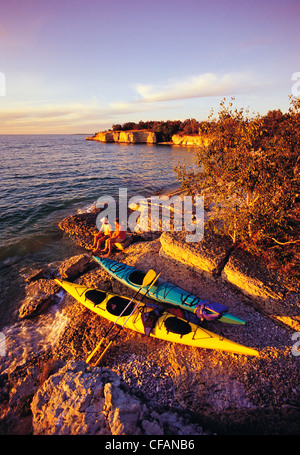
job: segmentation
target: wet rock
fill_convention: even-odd
[[[34,271],[27,277],[25,281],[28,283],[33,283],[31,282],[37,281],[41,279],[51,279],[56,272],[57,274],[57,268],[48,266],[45,267],[39,270]]]
[[[85,248],[91,248],[93,244],[94,239],[93,235],[99,233],[96,224],[96,219],[100,212],[100,209],[95,208],[92,212],[88,212],[74,215],[66,218],[62,220],[59,224],[59,228],[68,234],[71,235],[76,244]]]
[[[52,280],[40,279],[31,283],[27,286],[25,291],[26,295],[19,309],[19,318],[29,318],[34,317],[42,313],[47,308],[51,305],[59,302],[59,296],[56,294],[59,290],[59,286]]]
[[[72,281],[94,266],[96,265],[92,260],[91,256],[84,254],[74,256],[67,260],[63,262],[59,268],[59,272],[62,278]]]

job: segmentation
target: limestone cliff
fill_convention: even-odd
[[[90,137],[86,137],[86,140],[90,140],[109,143],[149,143],[153,144],[157,142],[156,133],[151,131],[143,130],[112,131],[112,130],[95,133],[95,135]],[[171,145],[196,146],[205,146],[209,144],[210,138],[207,136],[202,136],[197,134],[193,135],[183,135],[177,134],[172,136],[172,141],[167,143]]]
[[[207,146],[210,140],[211,139],[207,136],[195,135],[184,135],[182,136],[178,134],[172,136],[172,140],[173,144],[177,145],[198,146]]]
[[[156,143],[156,134],[153,132],[142,130],[130,130],[126,131],[109,131],[99,132],[95,134],[95,135],[91,137],[87,137],[86,140],[91,140],[103,142],[109,142],[114,143],[112,142],[129,143]]]

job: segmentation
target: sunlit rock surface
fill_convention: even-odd
[[[139,130],[131,130],[127,131],[110,131],[98,132],[93,136],[85,138],[88,140],[92,140],[102,142],[109,142],[132,143],[152,143],[150,144],[156,143],[156,135],[154,132]]]

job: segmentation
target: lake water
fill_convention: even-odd
[[[147,196],[177,182],[173,167],[179,163],[193,166],[193,155],[189,148],[163,145],[131,144],[110,144],[88,141],[81,135],[30,135],[8,136],[2,135],[0,139],[0,202],[1,212],[0,237],[0,328],[8,324],[13,312],[18,306],[20,295],[20,286],[24,285],[24,276],[32,268],[41,267],[50,262],[64,259],[80,251],[58,228],[58,223],[64,218],[94,204],[101,195],[108,194],[117,198],[119,188],[127,188],[129,197],[138,194]]]

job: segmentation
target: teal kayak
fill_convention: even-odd
[[[209,321],[217,319],[221,322],[233,324],[245,324],[245,321],[229,313],[227,306],[214,302],[203,300],[176,285],[158,278],[158,279],[148,292],[147,296],[159,302],[166,304],[174,305],[196,314],[200,319]],[[140,288],[146,273],[126,264],[107,258],[101,258],[93,255],[94,260],[98,262],[109,274],[125,285],[136,291]],[[148,285],[140,290],[143,295],[148,291]]]

